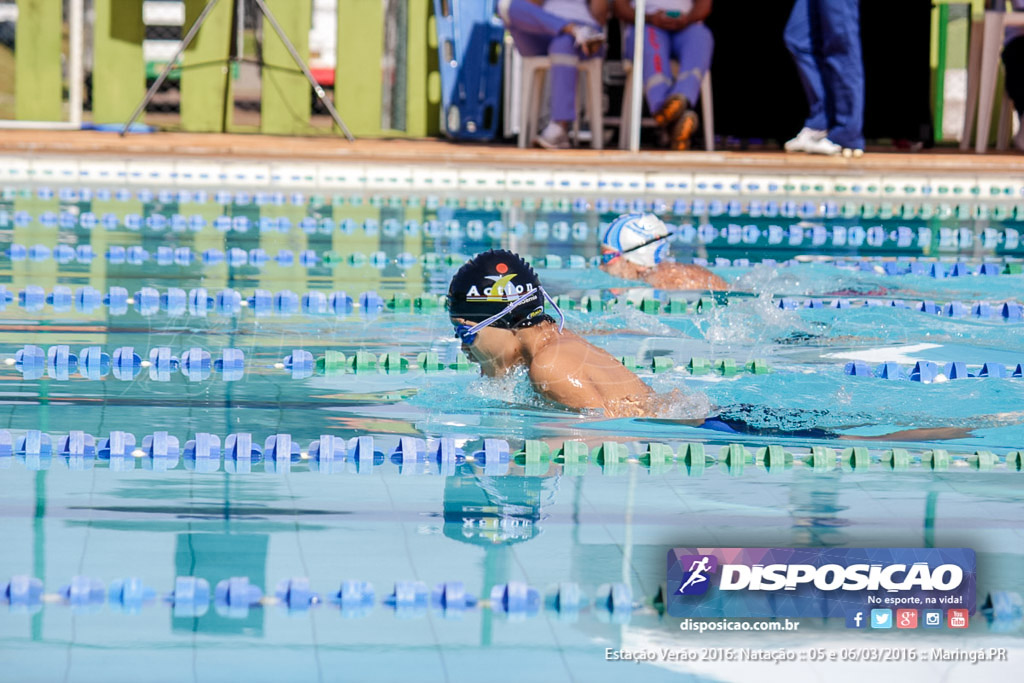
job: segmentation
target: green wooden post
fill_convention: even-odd
[[[263,48],[264,64],[262,71],[261,122],[261,133],[287,135],[309,133],[312,91],[311,86],[268,21],[264,19],[264,44]],[[267,5],[303,60],[308,62],[309,54],[308,40],[311,23],[312,0],[267,0]]]
[[[229,65],[234,0],[220,0],[208,16],[200,30],[184,53],[181,76],[181,125],[183,130],[195,132],[222,132],[226,129],[229,118],[230,109],[227,105],[231,100]],[[186,16],[183,35],[188,31],[207,4],[208,0],[185,0]]]
[[[433,14],[433,2],[412,2],[409,6],[407,40],[406,133],[414,138],[437,134],[440,128],[440,104],[441,96],[436,27]]]
[[[15,117],[22,120],[59,121],[64,119],[63,107],[61,58],[62,50],[62,0],[18,0],[18,18],[16,30],[15,77]]]
[[[145,31],[142,19],[142,0],[95,0],[92,95],[93,120],[97,123],[123,123],[129,118],[146,91],[145,67],[142,46]]]
[[[381,131],[381,107],[382,97],[381,62],[383,47],[383,10],[381,0],[347,0],[338,4],[337,56],[334,94],[336,107],[340,115],[354,135],[379,135]]]

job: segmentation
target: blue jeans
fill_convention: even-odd
[[[788,21],[784,35],[785,42],[796,63],[811,111],[804,126],[818,130],[827,130],[829,139],[843,147],[863,149],[864,76],[859,29],[859,0],[797,0]]]

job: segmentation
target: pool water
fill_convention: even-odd
[[[0,478],[2,482],[0,584],[22,574],[40,579],[44,592],[37,605],[12,605],[0,614],[0,657],[9,680],[157,680],[606,680],[624,675],[643,680],[717,679],[719,671],[707,664],[608,664],[603,649],[679,643],[678,622],[662,614],[665,553],[670,547],[832,546],[972,547],[978,552],[978,603],[993,591],[1023,592],[1020,450],[1024,449],[1024,378],[1012,376],[1024,357],[1024,323],[999,307],[1021,301],[1022,275],[886,275],[880,249],[673,244],[680,258],[730,259],[715,269],[734,289],[714,299],[686,294],[686,312],[670,309],[671,293],[644,290],[593,268],[593,227],[609,213],[424,207],[399,197],[392,202],[198,203],[189,211],[150,197],[60,200],[27,184],[9,189],[4,237],[13,244],[48,248],[0,260],[0,276],[11,299],[0,314]],[[454,369],[459,351],[443,308],[387,305],[395,294],[437,300],[463,255],[502,244],[533,257],[545,288],[562,299],[569,328],[630,363],[661,394],[674,396],[659,415],[628,420],[575,414],[538,398],[521,372],[497,381],[479,377],[474,367]],[[837,620],[806,619],[801,634],[717,634],[702,645],[884,644],[875,634],[850,632]],[[1001,646],[1023,656],[1019,622],[977,615],[965,635],[900,634],[920,645]],[[204,579],[214,594],[221,581],[243,576],[266,597],[222,599],[192,610],[166,600],[180,576]],[[469,237],[470,221],[556,225],[570,218],[591,228],[586,241],[527,234]],[[124,306],[40,303],[32,287],[125,291]],[[112,212],[167,219],[109,229],[43,221],[75,204],[75,216]],[[874,376],[887,361],[909,376],[917,362],[932,362],[940,376],[930,383]],[[681,456],[693,444],[703,447],[708,460],[653,462],[644,457],[652,441]],[[150,590],[138,604],[108,597],[110,582],[134,577]],[[973,269],[1017,253],[1002,249],[944,252]],[[302,312],[307,292],[344,293],[339,311]],[[748,425],[747,433],[716,432],[690,424],[713,414]],[[111,357],[101,379],[79,372],[90,346]],[[586,443],[591,458],[574,464],[555,459],[566,440]],[[232,458],[228,437],[248,434],[263,456]],[[368,582],[360,605],[333,600],[345,581]],[[44,354],[61,345],[78,358],[65,378]],[[227,348],[240,350],[245,363],[240,378],[216,366]],[[120,458],[99,448],[116,431],[135,436]],[[91,246],[95,257],[58,263],[59,246]],[[201,433],[217,437],[212,458],[185,452]],[[453,221],[435,237],[405,229],[408,222]],[[102,591],[61,594],[75,576],[102,583]],[[202,229],[170,230],[173,215],[204,215]],[[193,259],[157,263],[158,248],[190,248]],[[919,431],[900,441],[878,438],[898,431],[949,428],[943,440]],[[217,293],[228,288],[241,294],[237,310],[218,309]],[[280,251],[317,254],[316,265],[276,260]],[[995,376],[949,380],[948,363]],[[187,293],[184,312],[146,291]],[[175,359],[163,376],[149,350],[165,347]],[[766,446],[779,446],[792,457],[777,462],[755,457]],[[524,583],[536,592],[504,609],[503,586],[517,596]],[[296,299],[251,300],[256,290],[295,292]],[[137,265],[114,250],[134,245],[148,257]],[[224,230],[223,218],[247,217],[251,230]],[[811,251],[841,263],[783,261]],[[324,455],[331,436],[345,440],[332,464]],[[932,666],[935,675],[956,676],[965,663]],[[750,457],[727,462],[721,451],[732,443]],[[833,448],[825,466],[812,460],[814,446]],[[547,452],[551,457],[527,461],[526,441]],[[925,263],[931,247],[898,253]],[[230,265],[231,248],[246,250],[246,264]],[[552,599],[581,593],[576,610]],[[270,262],[251,266],[252,249],[263,249]],[[83,432],[81,447],[60,444],[72,432]],[[867,459],[850,461],[843,449],[857,446]],[[604,302],[602,312],[586,311],[585,297]],[[870,375],[848,375],[849,363],[862,363]],[[299,230],[303,218],[316,218],[317,229]],[[917,310],[922,302],[935,302],[938,314]],[[854,262],[867,253],[875,267]]]

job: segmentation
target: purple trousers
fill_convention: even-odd
[[[588,58],[576,47],[574,36],[561,32],[570,21],[546,12],[541,8],[526,0],[512,0],[508,3],[507,16],[503,12],[503,18],[518,50],[523,57],[549,56],[551,60],[550,81],[551,103],[551,120],[560,122],[574,121],[576,117],[577,67],[579,60],[602,56],[603,50]],[[596,30],[600,27],[595,23],[591,23]]]
[[[699,99],[700,87],[704,75],[710,67],[714,43],[712,32],[701,21],[673,33],[650,25],[645,25],[644,64],[643,82],[645,95],[651,113],[657,112],[671,95],[680,95],[686,98],[689,107],[693,107]],[[623,58],[630,59],[633,53],[634,31],[633,26],[627,26]],[[679,63],[678,75],[673,76],[671,65],[673,59]]]

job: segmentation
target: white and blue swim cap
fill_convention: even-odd
[[[643,267],[653,267],[668,258],[668,241],[662,238],[669,236],[669,231],[663,222],[653,214],[632,213],[623,215],[613,221],[601,234],[601,246],[616,252],[613,257],[620,255],[630,262]]]

